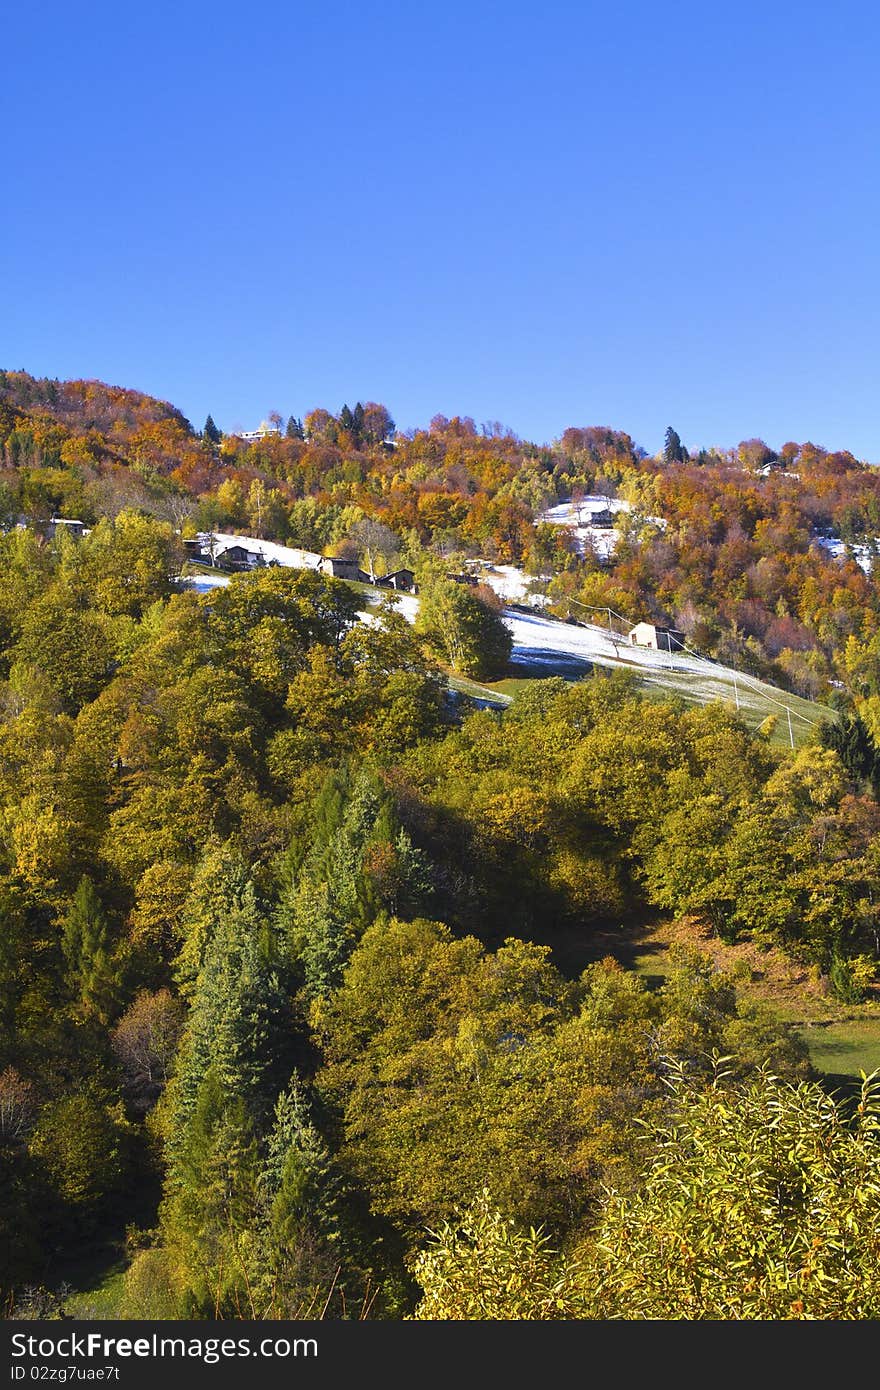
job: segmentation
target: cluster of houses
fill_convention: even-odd
[[[328,576],[411,593],[416,592],[415,575],[411,569],[403,568],[381,576],[373,575],[361,569],[356,559],[327,555],[256,538],[212,532],[200,533],[195,539],[183,541],[189,559],[226,571],[248,571],[267,566],[276,566],[314,570]]]
[[[263,567],[276,566],[314,570],[328,576],[408,593],[417,593],[414,570],[402,568],[379,577],[362,570],[356,559],[328,555],[257,538],[207,531],[183,542],[188,558],[224,571],[248,571]],[[639,622],[627,634],[629,644],[669,652],[684,650],[685,633],[647,622]],[[54,516],[38,525],[48,540],[62,530],[77,538],[89,533],[81,520]],[[470,571],[448,574],[447,578],[473,587],[486,579],[481,573]]]

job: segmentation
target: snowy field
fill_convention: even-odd
[[[542,522],[575,527],[580,526],[587,526],[591,524],[591,517],[606,512],[614,513],[631,511],[630,504],[624,500],[610,498],[596,494],[585,496],[577,501],[571,500],[556,504],[541,514],[538,519]]]
[[[564,674],[576,674],[578,665],[584,673],[594,665],[630,670],[639,677],[641,685],[700,704],[719,700],[732,703],[744,713],[760,721],[775,712],[786,724],[790,710],[795,735],[815,725],[823,715],[822,707],[708,659],[687,653],[670,653],[633,645],[598,626],[575,626],[536,614],[526,614],[507,610],[503,616],[514,637],[512,665]]]
[[[185,586],[201,593],[209,592],[213,588],[225,586],[229,581],[229,575],[217,573],[215,574],[201,574],[185,577],[182,582]]]

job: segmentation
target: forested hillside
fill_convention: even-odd
[[[842,449],[830,452],[811,443],[785,443],[776,453],[759,439],[690,455],[671,428],[662,454],[648,458],[625,432],[599,427],[565,429],[551,446],[526,443],[497,423],[436,416],[427,429],[397,433],[384,405],[344,407],[337,417],[318,408],[252,442],[221,433],[210,419],[201,435],[169,404],[96,382],[59,383],[6,371],[0,375],[0,442],[4,464],[0,519],[43,518],[56,512],[91,523],[132,506],[185,530],[242,530],[308,548],[369,556],[381,571],[429,550],[452,562],[470,555],[519,565],[552,579],[547,592],[564,613],[569,602],[616,609],[634,621],[650,617],[682,630],[700,651],[729,660],[814,699],[842,684],[859,701],[878,695],[876,587],[849,554],[870,560],[880,533],[880,474]],[[611,561],[579,552],[570,529],[534,521],[553,503],[591,493],[625,501],[631,510],[615,514],[620,538]]]
[[[841,1002],[871,993],[880,952],[880,763],[880,607],[868,560],[880,527],[880,474],[846,454],[790,444],[775,454],[758,440],[689,457],[672,429],[655,459],[616,430],[567,429],[552,446],[528,445],[500,427],[441,417],[404,436],[378,404],[309,413],[251,443],[207,425],[199,435],[173,407],[99,383],[60,383],[0,374],[0,1100],[0,1284],[9,1312],[65,1305],[58,1291],[76,1257],[115,1241],[127,1265],[115,1313],[132,1317],[876,1317],[880,1159],[871,1087],[858,1108],[827,1096],[795,1032],[699,951],[681,948],[657,988],[623,967],[615,944],[648,915],[691,916],[720,939],[788,953]],[[480,709],[448,688],[449,653],[437,636],[465,590],[444,577],[477,557],[524,567],[560,616],[575,602],[672,624],[700,649],[827,703],[821,735],[793,754],[719,704],[696,710],[645,699],[625,672],[531,681],[506,709]],[[187,538],[234,528],[317,551],[358,557],[379,575],[408,563],[424,582],[424,620],[414,628],[387,600],[366,615],[359,588],[310,570],[261,568],[201,594],[188,585]],[[572,530],[538,520],[552,503],[589,494],[624,500],[612,555],[582,551]],[[489,617],[470,627],[477,659],[504,666]],[[494,595],[473,588],[466,600],[491,615]],[[819,542],[835,537],[861,549],[840,557]],[[51,521],[59,516],[86,523],[82,537]]]

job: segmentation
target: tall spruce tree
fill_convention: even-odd
[[[664,461],[668,464],[684,461],[688,455],[683,446],[679,435],[672,426],[668,426],[665,434],[664,447]]]
[[[84,1013],[106,1021],[112,1011],[119,984],[119,971],[113,958],[110,925],[93,881],[86,874],[80,881],[62,924],[62,949],[67,968],[70,987]]]
[[[206,847],[195,873],[192,886],[183,909],[181,921],[182,946],[175,962],[175,976],[181,992],[186,998],[192,995],[210,943],[215,933],[231,910],[243,910],[246,899],[250,905],[253,890],[244,862],[238,850],[229,844],[213,839]]]
[[[823,720],[819,727],[819,735],[823,746],[837,753],[850,776],[856,784],[867,783],[876,799],[880,799],[880,755],[866,726],[857,713],[842,714],[834,721]]]
[[[315,996],[326,995],[339,985],[347,959],[366,928],[383,913],[417,911],[429,890],[427,862],[398,821],[392,797],[374,773],[364,769],[352,780],[337,772],[327,778],[317,802],[311,830],[311,842],[305,854],[292,849],[289,862],[294,868],[280,905],[278,921],[304,974],[306,991]]]
[[[258,1184],[260,1165],[255,1129],[242,1097],[229,1092],[218,1068],[211,1065],[201,1078],[173,1162],[160,1215],[165,1255],[179,1302],[185,1316],[259,1316],[259,1310],[250,1306],[248,1287],[258,1215]]]
[[[260,1140],[271,1124],[275,1102],[293,1072],[295,1039],[290,996],[283,983],[269,922],[251,883],[238,883],[233,870],[224,910],[213,904],[176,1072],[163,1104],[167,1175],[161,1217],[163,1238],[183,1305],[202,1317],[214,1310],[249,1317],[258,1315],[251,1305],[250,1271],[254,1266],[253,1244],[259,1213]]]
[[[253,886],[248,884],[239,901],[232,901],[206,948],[204,962],[198,976],[175,1079],[169,1143],[172,1150],[179,1147],[194,1109],[199,1089],[208,1069],[212,1066],[226,1094],[240,1098],[254,1120],[265,1119],[292,1070],[293,1033],[289,998],[281,980],[266,917],[260,907]]]
[[[345,1242],[340,1210],[341,1190],[328,1149],[311,1118],[310,1107],[301,1083],[296,1076],[278,1099],[260,1179],[262,1235],[260,1269],[255,1274],[261,1288],[269,1291],[283,1316],[300,1316],[335,1285],[344,1289]]]

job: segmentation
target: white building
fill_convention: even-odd
[[[669,652],[683,649],[684,643],[684,633],[671,629],[646,622],[640,622],[631,629],[628,635],[629,643],[633,645]]]
[[[238,437],[247,442],[255,442],[267,437],[277,436],[280,437],[281,433],[281,426],[264,420],[256,430],[241,432]]]

